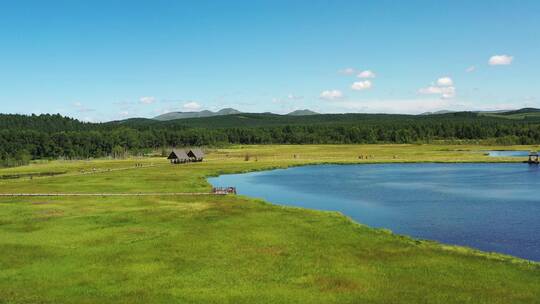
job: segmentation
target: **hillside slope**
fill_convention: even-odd
[[[163,121],[173,120],[177,119],[198,118],[229,115],[238,114],[242,112],[231,108],[226,108],[220,110],[216,112],[208,111],[210,110],[205,110],[197,112],[174,112],[166,113],[153,118],[156,120]]]

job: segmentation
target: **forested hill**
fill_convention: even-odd
[[[245,113],[221,116],[163,121],[140,118],[104,123],[86,123],[58,115],[0,115],[0,165],[11,165],[23,163],[30,159],[63,157],[70,158],[98,157],[127,152],[139,154],[154,149],[176,146],[195,145],[210,146],[231,144],[265,144],[280,143],[284,144],[369,143],[426,143],[436,141],[480,141],[486,143],[511,144],[540,144],[540,118],[537,111],[520,111],[509,115],[488,115],[480,113],[462,112],[432,115],[344,114],[324,114],[300,116],[268,114],[253,114]]]
[[[0,130],[41,130],[47,132],[53,132],[70,131],[87,129],[92,127],[92,124],[88,123],[84,123],[72,118],[64,117],[59,114],[30,115],[32,116],[14,114],[0,114]]]

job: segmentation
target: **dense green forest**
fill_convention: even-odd
[[[220,146],[230,144],[303,144],[398,143],[430,143],[438,141],[455,142],[469,142],[473,141],[494,144],[540,144],[540,117],[519,112],[521,119],[507,118],[503,115],[494,116],[468,112],[433,115],[342,114],[327,114],[304,116],[290,116],[270,114],[240,114],[203,118],[184,119],[164,122],[148,119],[134,119],[104,123],[86,123],[59,115],[0,115],[0,162],[2,166],[12,166],[27,163],[30,159],[51,158],[78,158],[99,157],[129,153],[138,154],[161,148],[179,146]]]

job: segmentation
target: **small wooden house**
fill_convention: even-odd
[[[203,161],[204,157],[204,152],[199,148],[192,148],[190,149],[173,149],[173,150],[169,155],[167,159],[169,159],[172,165],[173,164],[178,164],[192,162],[199,162]]]
[[[182,149],[173,149],[173,150],[169,155],[167,159],[170,160],[171,164],[175,164],[184,163],[191,161],[191,160],[186,151]]]
[[[201,162],[204,158],[204,152],[199,148],[193,148],[189,150],[187,154],[193,162]]]

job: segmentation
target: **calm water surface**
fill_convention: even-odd
[[[529,153],[529,151],[517,151],[507,150],[505,151],[489,151],[488,154],[489,156],[494,157],[528,157]]]
[[[274,203],[315,209],[340,211],[361,223],[374,227],[387,228],[397,233],[451,244],[464,245],[487,251],[494,251],[540,261],[540,167],[523,164],[381,164],[377,165],[320,165],[234,175],[225,175],[208,180],[215,186],[236,186],[240,194],[263,198]]]

